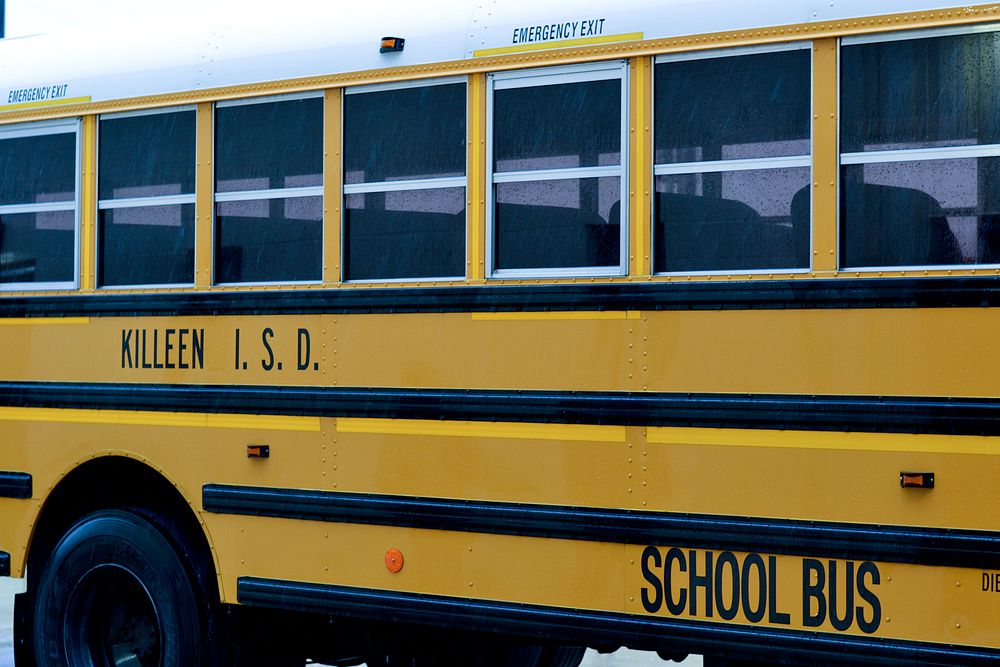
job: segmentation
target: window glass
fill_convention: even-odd
[[[76,281],[76,259],[77,183],[79,171],[77,156],[77,129],[68,130],[66,124],[34,127],[21,126],[0,129],[0,283],[71,283]]]
[[[514,182],[496,184],[494,224],[494,268],[499,270],[602,266],[619,265],[621,230],[620,207],[621,178],[617,177],[596,178]]]
[[[100,258],[98,283],[105,286],[190,284],[194,278],[194,232],[195,208],[194,203],[181,205],[143,206],[99,210]]]
[[[808,49],[793,50],[659,63],[655,68],[655,163],[675,163],[802,155],[810,152],[810,117],[811,55]]]
[[[217,203],[216,207],[215,281],[220,283],[303,281],[319,281],[322,276],[322,196],[249,200]]]
[[[841,149],[843,153],[1000,143],[1000,31],[897,41],[847,45],[841,50]]]
[[[593,66],[498,74],[492,77],[492,174],[490,271],[519,276],[537,271],[546,275],[613,275],[623,273],[623,193],[625,181],[622,138],[624,124],[623,93],[624,66],[604,62]]]
[[[990,157],[849,165],[842,167],[841,188],[842,192],[841,217],[844,222],[841,264],[854,267],[900,266],[920,266],[1000,263],[1000,158]]]
[[[74,280],[75,262],[75,210],[13,214],[0,214],[0,283],[33,283],[70,282]]]
[[[343,274],[346,280],[386,280],[458,278],[465,275],[466,187],[466,82],[411,86],[404,88],[348,91],[344,104],[345,168],[343,246]]]
[[[653,266],[655,272],[724,272],[804,269],[810,266],[811,94],[811,50],[797,48],[773,51],[714,55],[690,60],[670,59],[655,66],[654,118],[655,194],[653,225]]]
[[[322,166],[323,162],[323,98],[311,97],[220,106],[216,110],[216,152],[215,283],[252,283],[322,280],[323,234]]]
[[[621,163],[621,80],[616,79],[496,89],[493,96],[494,112],[494,168],[495,172],[616,165]]]
[[[466,168],[466,85],[461,83],[411,87],[346,95],[344,101],[344,166],[346,183],[376,182],[437,177],[464,176]]]
[[[443,188],[439,189],[396,191],[347,195],[345,210],[345,274],[353,280],[443,278],[462,276],[465,272],[465,188]]]
[[[195,193],[195,111],[183,111],[101,119],[99,137],[99,199],[104,200]]]
[[[62,133],[0,139],[0,205],[25,204],[57,202],[71,202],[75,200],[76,168],[76,133]]]
[[[226,192],[314,186],[322,186],[322,155],[323,141],[322,122],[323,100],[319,98],[301,99],[223,106],[216,109],[216,133],[215,154],[216,192]]]
[[[99,126],[98,285],[109,286],[191,284],[194,280],[195,116],[194,109],[129,116],[102,118]]]
[[[810,241],[810,172],[808,168],[792,168],[667,175],[655,177],[655,208],[658,225],[654,241],[654,262],[660,271],[671,272],[758,270],[808,266]]]

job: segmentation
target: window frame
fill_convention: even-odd
[[[652,163],[649,204],[650,208],[650,233],[651,247],[655,248],[656,224],[656,176],[730,172],[772,169],[809,168],[808,184],[811,190],[809,213],[809,247],[807,253],[810,262],[807,267],[785,268],[706,270],[698,271],[656,271],[654,257],[650,257],[651,276],[696,276],[794,274],[807,274],[813,271],[814,245],[814,190],[811,186],[813,182],[815,145],[815,75],[813,43],[807,40],[772,44],[706,50],[693,53],[681,53],[661,54],[654,57],[650,99],[652,131],[649,148]],[[655,68],[657,64],[795,51],[808,50],[810,61],[809,110],[809,153],[805,155],[764,158],[748,158],[693,162],[657,164],[655,160],[656,77]]]
[[[340,208],[340,282],[347,284],[420,283],[427,282],[453,282],[465,280],[468,276],[468,268],[460,275],[433,277],[399,278],[349,279],[346,274],[347,243],[348,239],[346,225],[347,208],[346,200],[349,195],[452,188],[464,188],[465,213],[464,256],[468,255],[469,243],[468,226],[469,216],[468,129],[470,121],[468,101],[468,76],[457,75],[423,80],[414,80],[344,87],[341,97],[340,119],[342,136],[347,126],[346,107],[347,97],[351,95],[443,85],[461,84],[465,87],[466,149],[463,157],[464,175],[459,177],[444,177],[356,183],[348,184],[344,152],[341,148],[340,162],[341,194],[342,200]]]
[[[219,100],[214,103],[212,109],[212,205],[211,228],[211,287],[243,287],[315,285],[323,284],[323,267],[327,261],[325,243],[326,234],[325,187],[326,173],[324,159],[321,163],[321,185],[314,186],[219,192],[216,191],[217,167],[216,149],[218,140],[216,111],[220,108],[244,106],[309,99],[319,99],[321,104],[321,133],[319,151],[323,155],[326,138],[326,103],[324,90],[297,93]],[[321,206],[320,276],[315,280],[218,282],[216,275],[217,259],[218,203],[309,197],[320,196]]]
[[[629,120],[630,114],[629,63],[627,59],[600,62],[494,72],[487,74],[486,99],[486,185],[485,276],[488,279],[624,277],[628,275],[629,237]],[[496,185],[502,183],[614,177],[620,178],[619,235],[619,265],[572,267],[509,269],[495,269],[495,227]],[[620,163],[616,166],[604,166],[500,172],[494,171],[494,91],[500,89],[525,88],[602,80],[620,80]]]
[[[100,290],[121,290],[163,288],[190,288],[195,286],[196,264],[192,273],[190,282],[176,283],[157,283],[126,285],[99,285],[97,279],[100,274],[101,252],[100,214],[101,210],[176,205],[189,205],[196,206],[197,194],[197,176],[195,180],[195,191],[190,194],[168,195],[114,199],[100,199],[100,143],[101,121],[105,119],[111,120],[183,112],[197,113],[197,105],[185,105],[179,106],[110,113],[98,115],[95,125],[95,189],[94,222],[95,226],[94,241],[95,289]],[[195,146],[195,167],[197,164],[197,124],[194,138]],[[197,258],[198,235],[196,231],[194,253]],[[197,213],[194,227],[197,231]]]
[[[841,131],[844,120],[841,110],[842,104],[842,49],[849,46],[1000,32],[1000,23],[905,30],[840,37],[837,48],[837,117],[836,246],[837,271],[873,274],[889,271],[962,271],[1000,268],[1000,263],[982,264],[976,263],[923,265],[919,264],[897,265],[852,266],[844,264],[844,225],[842,199],[842,167],[869,164],[886,164],[902,162],[918,162],[953,159],[1000,158],[1000,143],[894,150],[841,152]]]
[[[75,134],[74,181],[74,199],[61,202],[50,202],[30,204],[0,204],[0,214],[17,214],[72,210],[74,214],[74,250],[73,279],[69,281],[6,283],[0,281],[0,291],[18,292],[52,290],[69,290],[80,289],[81,253],[82,177],[82,119],[78,117],[67,119],[13,124],[6,126],[0,126],[0,140],[71,133]]]

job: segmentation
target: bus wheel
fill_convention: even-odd
[[[37,667],[71,666],[190,667],[202,664],[203,615],[190,572],[180,552],[157,526],[134,512],[122,510],[102,510],[85,516],[70,527],[57,544],[40,575],[34,604],[33,642]]]
[[[579,667],[583,660],[586,651],[585,647],[545,647],[537,664],[540,667]]]

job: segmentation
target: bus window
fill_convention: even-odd
[[[215,253],[214,266],[216,283],[264,283],[320,281],[322,274],[322,218],[323,99],[317,96],[237,101],[217,104],[215,116]]]
[[[620,275],[625,271],[624,177],[626,96],[624,81],[625,65],[617,62],[591,66],[496,74],[491,77],[491,201],[491,275],[497,277],[531,275]]]
[[[98,237],[98,286],[180,285],[194,283],[195,155],[195,110],[185,109],[162,112],[114,115],[100,118],[98,160]]]
[[[793,45],[779,50],[707,53],[695,56],[666,56],[656,60],[654,86],[654,271],[660,273],[807,269],[809,265],[810,232],[811,102],[811,55],[806,45]]]
[[[14,126],[0,130],[0,285],[7,287],[71,287],[75,284],[78,184],[78,121],[60,123]]]
[[[841,263],[844,267],[931,266],[1000,263],[1000,79],[1000,32],[994,30],[966,34],[879,37],[845,40],[841,55]]]
[[[419,85],[363,87],[347,90],[344,99],[344,278],[348,280],[384,280],[462,278],[465,274],[466,178],[466,81],[452,80]]]

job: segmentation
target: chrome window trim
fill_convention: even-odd
[[[416,190],[441,189],[467,187],[467,176],[459,177],[446,177],[422,179],[416,179],[393,181],[369,182],[346,184],[342,185],[344,195]]]

